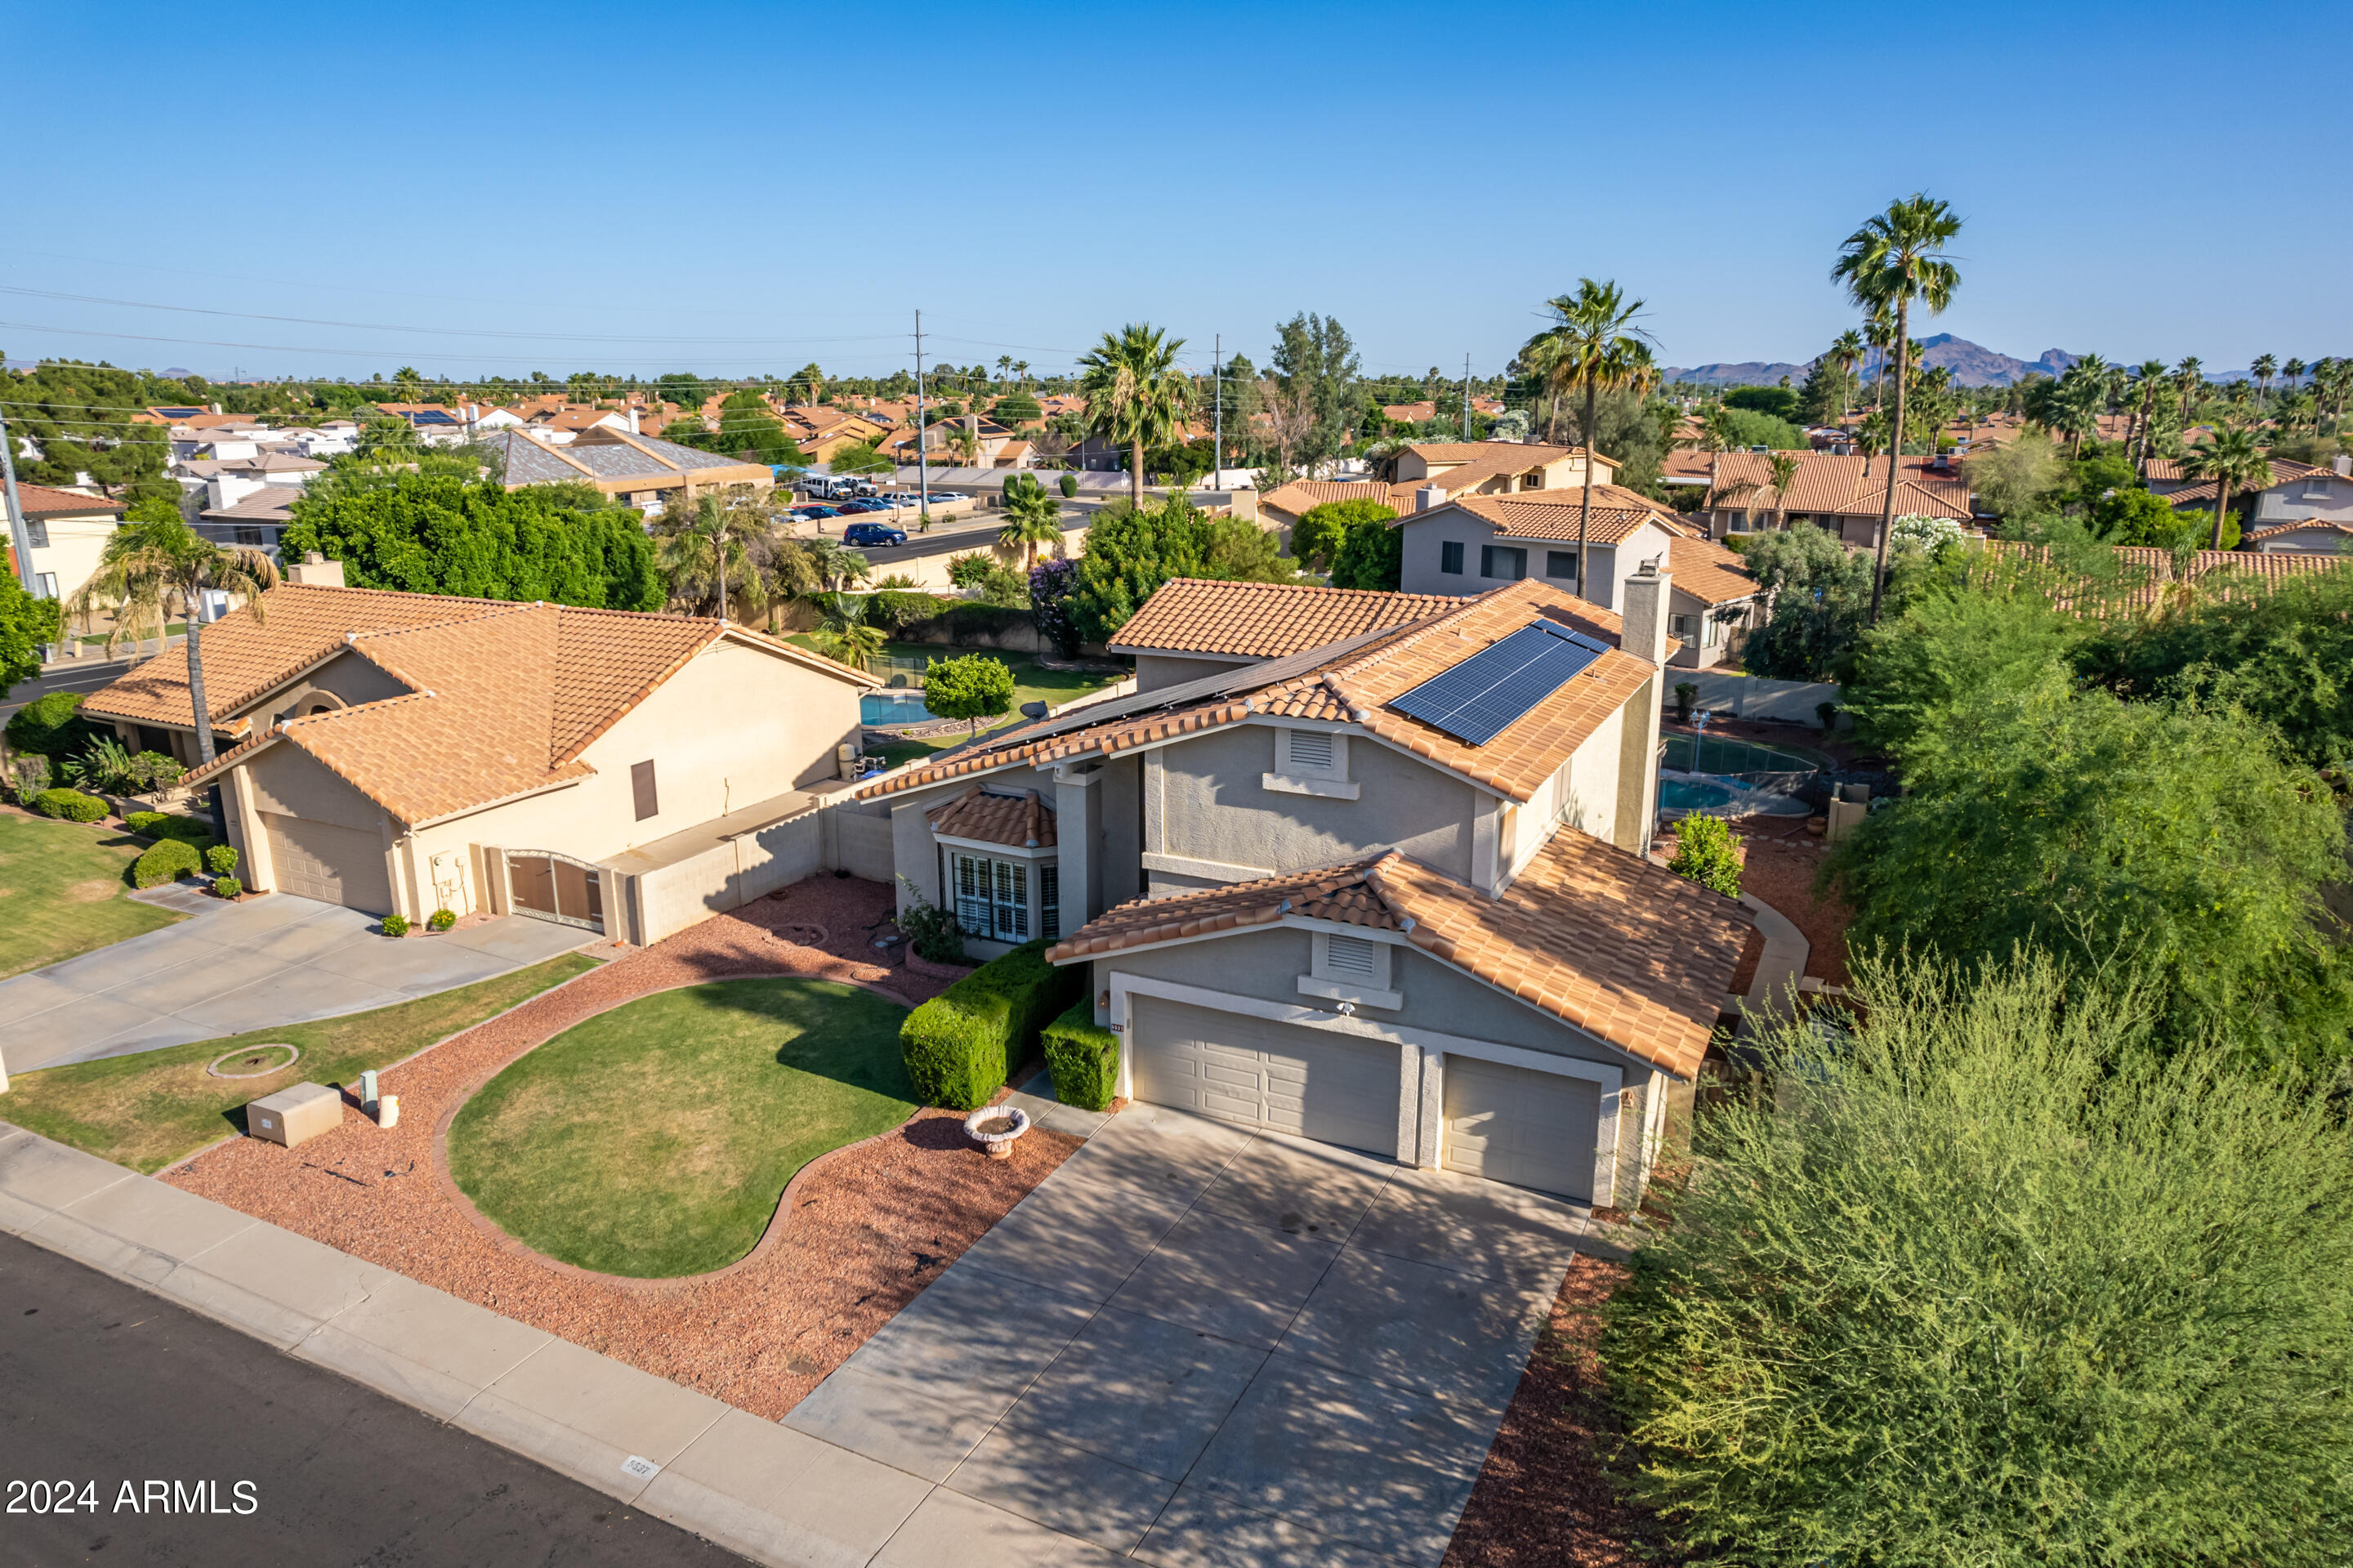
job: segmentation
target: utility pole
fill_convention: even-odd
[[[1222,429],[1222,365],[1221,334],[1213,334],[1213,388],[1215,429],[1213,468],[1215,487],[1221,492],[1225,489],[1222,474],[1223,460]]]
[[[31,542],[18,492],[13,460],[14,439],[7,429],[4,414],[0,414],[0,479],[5,479],[5,497],[11,539],[16,559],[19,580],[26,591],[38,597],[30,553]]]
[[[1463,439],[1466,442],[1471,440],[1471,355],[1466,352],[1463,385],[1461,429]]]
[[[927,435],[924,421],[925,405],[923,369],[921,313],[919,309],[914,312],[914,330],[916,381],[916,435],[918,446],[919,486],[919,525],[928,528]]]

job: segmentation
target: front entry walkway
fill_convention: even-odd
[[[939,1485],[907,1529],[930,1521],[944,1550],[970,1524],[1011,1514],[1042,1526],[1025,1542],[993,1526],[1005,1559],[1077,1563],[1126,1556],[1166,1564],[1440,1564],[1589,1214],[1585,1209],[1472,1178],[1405,1168],[1324,1144],[1250,1131],[1143,1104],[1115,1117],[784,1419],[785,1425]]]
[[[186,921],[0,982],[0,1058],[11,1072],[191,1043],[253,1030],[376,1009],[495,976],[560,955],[593,939],[591,932],[510,916],[464,930],[394,941],[376,933],[375,916],[282,892],[237,905],[217,905]]]

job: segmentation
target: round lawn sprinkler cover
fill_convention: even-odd
[[[1010,1159],[1012,1143],[1029,1128],[1030,1119],[1025,1111],[1014,1107],[985,1107],[970,1115],[963,1124],[967,1135],[985,1149],[989,1158],[996,1160]]]

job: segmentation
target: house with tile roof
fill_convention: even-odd
[[[882,440],[893,426],[858,410],[829,405],[784,406],[777,412],[784,428],[812,462],[828,463],[843,447]]]
[[[2353,547],[2353,459],[2340,454],[2330,468],[2275,458],[2269,460],[2271,481],[2254,491],[2234,486],[2232,508],[2243,518],[2240,548],[2256,552],[2316,552],[2330,554]],[[2149,489],[2177,510],[2212,513],[2220,489],[2215,481],[2189,478],[2179,461],[2151,460],[2143,465]]]
[[[1671,512],[1639,493],[1599,482],[1592,488],[1589,510],[1581,486],[1507,493],[1473,493],[1431,502],[1392,524],[1403,535],[1400,588],[1412,593],[1465,595],[1484,593],[1502,582],[1537,577],[1567,592],[1577,593],[1578,544],[1582,533],[1591,577],[1591,601],[1605,610],[1618,607],[1625,582],[1648,564],[1663,570],[1670,541],[1684,531]]]
[[[1666,629],[1672,580],[1664,570],[1628,585],[1618,614],[1531,577],[1467,599],[1181,579],[1155,595],[1119,634],[1123,649],[1208,672],[986,737],[866,780],[845,810],[888,820],[896,871],[916,895],[951,912],[976,953],[1044,937],[1051,963],[1088,969],[1096,1019],[1120,1041],[1119,1092],[1138,1099],[1601,1203],[1630,1203],[1647,1177],[1672,1108],[1686,1105],[1751,927],[1743,906],[1672,875],[1646,856],[1656,815],[1659,710],[1675,643]]]
[[[737,625],[690,617],[287,583],[204,629],[206,715],[195,715],[185,644],[144,662],[84,701],[83,715],[113,725],[126,745],[198,762],[195,725],[206,723],[218,754],[185,782],[220,788],[221,813],[247,885],[421,922],[438,909],[521,913],[644,944],[738,902],[681,900],[664,870],[814,810],[860,732],[859,695],[872,679]]]
[[[529,484],[586,482],[628,505],[659,511],[674,500],[690,501],[702,494],[737,484],[765,491],[774,488],[775,472],[768,465],[691,448],[653,436],[600,425],[580,430],[566,445],[554,445],[520,429],[497,431],[483,442],[502,460],[505,488],[514,491]]]
[[[37,597],[64,599],[79,590],[96,571],[105,546],[122,517],[122,503],[83,493],[21,482],[17,486],[23,532],[30,546],[29,579]],[[13,526],[6,529],[8,570],[25,580],[16,559],[18,531]]]
[[[1704,517],[1713,538],[1810,522],[1856,548],[1875,548],[1888,474],[1888,458],[1832,451],[1714,453],[1678,449],[1662,463],[1662,483],[1695,496],[1680,510]],[[1968,524],[1974,517],[1969,486],[1959,463],[1948,455],[1901,458],[1893,515],[1936,517]],[[1796,457],[1797,467],[1785,497],[1771,482],[1771,458],[1777,454]]]

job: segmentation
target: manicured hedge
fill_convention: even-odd
[[[103,728],[79,717],[78,711],[86,694],[58,691],[35,699],[8,718],[5,732],[9,747],[18,753],[44,755],[57,760],[80,755],[93,739],[113,735],[111,726]]]
[[[1062,1103],[1092,1111],[1105,1110],[1116,1092],[1119,1054],[1117,1035],[1094,1022],[1092,1000],[1083,995],[1042,1032],[1044,1055],[1053,1079],[1056,1096]]]
[[[135,811],[125,814],[124,822],[134,832],[155,839],[175,839],[202,847],[214,842],[210,824],[201,820],[173,813],[152,811]]]
[[[33,808],[41,814],[52,818],[87,823],[100,821],[107,813],[107,802],[100,798],[66,788],[57,788],[42,791],[33,799]]]
[[[202,863],[196,847],[176,838],[159,841],[141,855],[133,865],[133,884],[143,890],[177,880],[181,876],[200,872]]]
[[[1056,969],[1042,958],[1047,944],[1040,938],[987,963],[909,1014],[902,1031],[902,1058],[918,1096],[925,1104],[963,1110],[977,1109],[1003,1085],[1010,1070],[1029,1059],[1041,1031],[1088,983],[1085,969]]]

